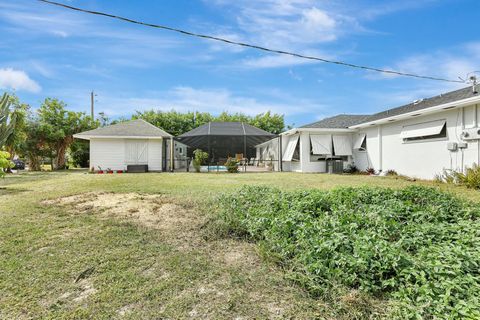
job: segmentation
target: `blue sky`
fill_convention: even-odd
[[[16,92],[21,99],[36,108],[45,97],[54,97],[64,100],[72,110],[89,112],[89,93],[93,88],[97,93],[96,112],[102,111],[112,118],[131,115],[135,110],[153,109],[185,111],[189,110],[208,111],[215,114],[225,111],[253,114],[269,110],[286,115],[286,123],[300,125],[339,113],[365,114],[372,113],[464,86],[463,85],[389,76],[244,49],[227,45],[61,9],[32,0],[0,1],[0,89]],[[456,79],[480,68],[480,36],[478,24],[480,0],[354,1],[273,0],[255,1],[238,0],[172,1],[140,0],[136,1],[62,0],[69,4],[93,10],[103,11],[153,23],[164,24],[189,30],[280,49],[378,67]]]

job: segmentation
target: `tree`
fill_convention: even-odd
[[[89,141],[82,140],[76,139],[70,146],[70,150],[71,162],[73,166],[81,168],[88,168],[89,166],[89,154],[90,150],[89,145]]]
[[[14,130],[16,119],[15,115],[12,115],[10,109],[11,101],[9,96],[5,92],[0,100],[0,149],[4,146],[7,140],[13,132]]]
[[[40,125],[40,130],[45,140],[49,156],[52,160],[52,169],[64,169],[66,166],[66,152],[74,140],[73,135],[82,131],[98,127],[98,122],[93,121],[91,117],[87,116],[82,112],[67,111],[65,103],[57,99],[47,98],[42,104],[38,111],[38,117]]]
[[[46,142],[46,138],[42,129],[39,121],[37,117],[30,115],[27,119],[24,129],[26,138],[21,145],[20,149],[22,153],[22,155],[26,157],[28,161],[30,171],[40,171],[43,159],[48,154]]]
[[[182,113],[171,110],[167,112],[163,111],[148,110],[143,112],[137,111],[132,117],[132,119],[142,119],[176,136],[180,135],[202,125],[203,125],[211,121],[230,122],[244,122],[265,130],[265,131],[277,134],[283,131],[285,127],[283,115],[273,114],[269,112],[259,114],[253,117],[240,113],[231,114],[227,112],[222,112],[219,116],[214,116],[209,113],[192,112]]]
[[[7,139],[5,143],[5,149],[9,153],[12,160],[19,152],[22,145],[26,139],[26,134],[25,129],[29,108],[28,104],[21,103],[18,97],[14,94],[9,96],[9,100],[14,109],[10,111],[10,117],[15,118],[15,122],[13,126],[13,131]]]

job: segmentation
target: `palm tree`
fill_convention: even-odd
[[[8,138],[13,132],[15,125],[16,117],[11,115],[10,110],[10,106],[11,102],[8,95],[5,92],[0,100],[0,148],[2,148]]]

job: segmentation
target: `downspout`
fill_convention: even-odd
[[[174,172],[174,140],[173,135],[170,139],[170,172]]]
[[[474,127],[477,128],[478,128],[478,104],[476,104],[474,108]],[[477,165],[480,164],[480,140],[477,140]]]
[[[278,150],[279,156],[278,154],[279,162],[279,171],[282,172],[283,170],[283,161],[282,156],[283,158],[282,145],[282,137],[280,134],[278,137],[278,146],[279,146]],[[479,154],[480,156],[480,153]]]
[[[381,172],[382,172],[383,168],[383,155],[382,148],[383,150],[382,141],[382,127],[380,124],[378,127],[378,135],[379,143],[378,141],[379,155],[379,166],[378,171]]]
[[[465,128],[465,107],[462,107],[461,110],[461,131],[463,132]],[[464,170],[464,148],[461,148],[461,171],[463,174]]]

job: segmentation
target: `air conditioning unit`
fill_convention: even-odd
[[[480,129],[478,128],[471,128],[469,129],[464,129],[461,135],[462,139],[467,141],[470,140],[480,140]]]

